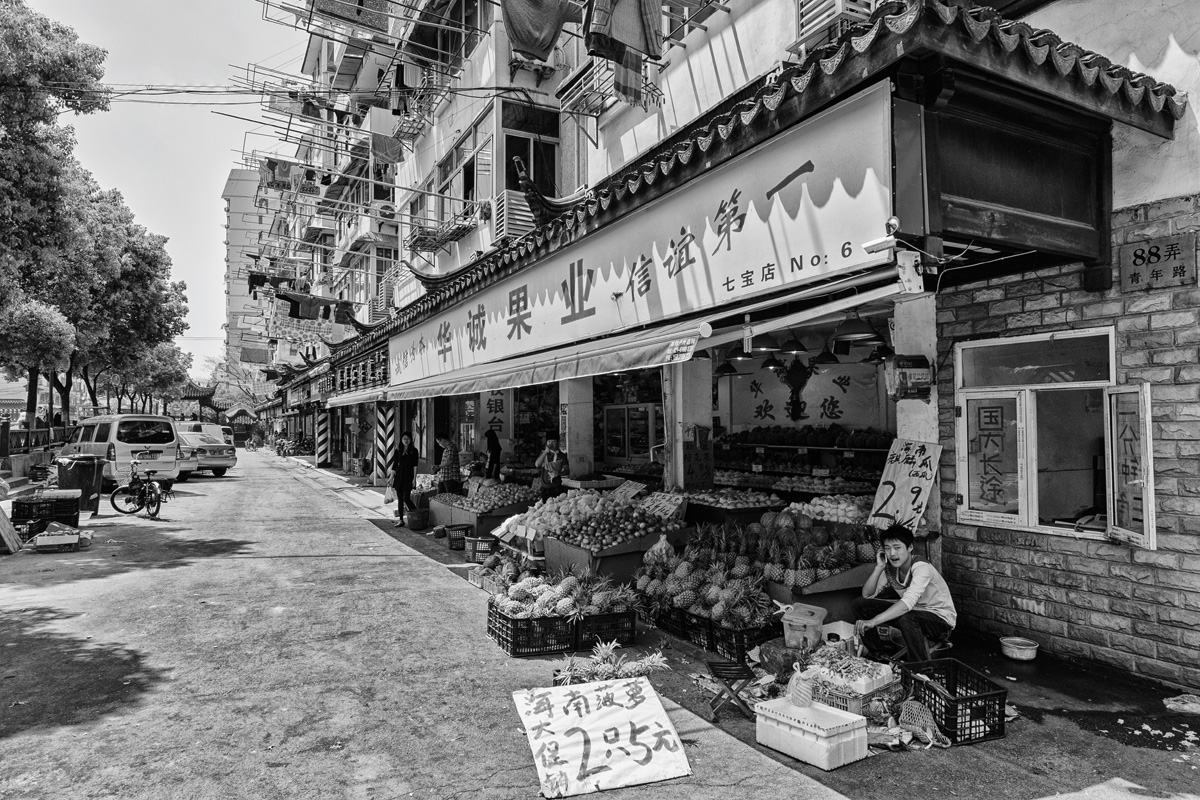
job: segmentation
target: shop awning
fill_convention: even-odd
[[[711,325],[702,321],[690,321],[559,348],[551,351],[468,368],[450,374],[429,377],[403,385],[391,387],[387,393],[388,400],[404,400],[475,393],[490,390],[504,389],[659,366],[690,359],[700,338],[712,335]]]
[[[386,389],[375,387],[370,389],[341,395],[332,396],[326,402],[326,408],[332,408],[379,401],[386,399],[387,395]]]

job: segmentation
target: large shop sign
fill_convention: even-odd
[[[609,227],[566,248],[535,267],[498,284],[435,318],[390,339],[390,378],[394,386],[480,364],[594,338],[826,279],[830,276],[887,262],[890,253],[866,253],[859,244],[882,236],[891,210],[890,92],[885,81]]]

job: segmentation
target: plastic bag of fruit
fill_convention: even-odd
[[[643,559],[643,563],[648,566],[656,564],[667,564],[675,554],[674,548],[668,540],[666,533],[660,535],[659,540],[645,552]]]

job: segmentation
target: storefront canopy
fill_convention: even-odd
[[[331,397],[325,402],[328,408],[342,407],[362,403],[381,401],[387,398],[387,390],[376,387],[370,389]]]
[[[446,375],[434,376],[391,388],[386,395],[388,400],[403,400],[456,395],[556,382],[564,379],[588,377],[636,369],[649,368],[691,359],[698,340],[712,334],[711,326],[703,321],[690,321],[559,348],[550,352],[525,356],[491,364],[478,365]]]

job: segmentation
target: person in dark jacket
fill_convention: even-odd
[[[393,483],[397,496],[397,513],[401,515],[404,510],[415,510],[416,506],[412,501],[411,496],[415,481],[415,473],[419,460],[419,453],[413,444],[413,438],[411,432],[405,431],[401,435],[399,444],[394,452],[392,465]]]
[[[496,479],[500,479],[500,470],[502,450],[498,436],[495,430],[489,429],[484,434],[487,454],[487,458],[484,476],[485,478]]]

